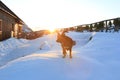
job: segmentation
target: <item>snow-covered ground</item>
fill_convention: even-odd
[[[119,47],[120,43],[120,33],[88,33],[70,32],[66,34],[78,43],[73,47],[73,57],[74,58],[70,59],[68,54],[66,58],[62,58],[62,54],[61,47],[59,43],[56,43],[56,34],[54,34],[46,35],[40,38],[34,40],[30,40],[20,39],[20,40],[13,38],[9,38],[11,39],[1,42],[0,43],[0,80],[120,80],[120,75],[119,77],[120,71],[120,51]],[[89,41],[89,36],[94,35],[91,41]],[[42,48],[41,50],[39,49]]]

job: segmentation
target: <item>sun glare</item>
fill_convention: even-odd
[[[55,28],[52,28],[52,27],[48,29],[51,33],[55,32]]]

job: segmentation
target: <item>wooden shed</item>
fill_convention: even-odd
[[[0,2],[0,41],[2,41],[11,37],[14,37],[19,38],[22,32],[22,25],[24,25],[24,22],[11,10],[1,1]]]

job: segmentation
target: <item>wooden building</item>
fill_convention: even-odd
[[[14,37],[19,38],[22,32],[22,25],[24,25],[24,22],[13,12],[11,11],[13,10],[11,10],[0,0],[0,41],[2,41],[11,37]]]

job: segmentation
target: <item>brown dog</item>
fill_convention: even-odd
[[[70,53],[69,57],[70,56],[71,59],[72,57],[72,48],[74,44],[75,46],[76,42],[71,39],[70,37],[66,36],[64,32],[62,34],[58,33],[57,34],[57,38],[56,42],[62,43],[61,44],[61,46],[63,50],[63,58],[65,58],[67,53],[66,54],[67,49]]]

